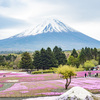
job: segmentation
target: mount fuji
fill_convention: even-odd
[[[82,33],[77,31],[66,25],[60,21],[56,19],[50,19],[52,18],[48,19],[47,19],[40,24],[33,28],[28,29],[23,32],[11,37],[6,39],[0,40],[0,50],[26,50],[24,51],[29,50],[33,51],[36,50],[40,50],[41,48],[45,48],[49,47],[54,48],[54,46],[58,46],[62,48],[64,50],[72,50],[73,48],[77,49],[81,49],[83,47],[88,47],[95,48],[93,47],[100,48],[100,41],[94,39]]]

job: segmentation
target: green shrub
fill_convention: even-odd
[[[1,70],[3,70],[14,69],[11,67],[8,68],[8,66],[2,66],[1,64],[0,69]]]
[[[54,73],[54,71],[52,70],[38,70],[40,71],[36,71],[32,72],[32,74],[36,74],[47,73]]]
[[[76,68],[76,71],[84,71],[84,68]]]
[[[76,68],[76,71],[84,71],[84,69],[82,65],[80,65],[79,68]]]

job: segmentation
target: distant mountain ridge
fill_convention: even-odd
[[[73,48],[77,49],[81,49],[83,47],[88,47],[95,48],[93,47],[100,48],[100,41],[94,39],[90,37],[85,35],[85,34],[79,32],[66,25],[60,21],[56,19],[46,19],[46,20],[42,22],[42,23],[38,25],[34,28],[29,28],[31,29],[26,30],[23,32],[12,37],[6,39],[0,40],[0,50],[30,50],[28,51],[33,50],[33,51],[36,50],[40,50],[41,48],[45,48],[49,47],[53,48],[54,46],[58,46],[62,48],[64,50],[72,50]]]

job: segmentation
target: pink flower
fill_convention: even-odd
[[[3,84],[0,84],[0,88],[3,87]]]
[[[22,93],[28,93],[30,91],[19,91]]]

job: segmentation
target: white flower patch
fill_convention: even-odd
[[[7,82],[18,82],[20,80],[7,80]]]

